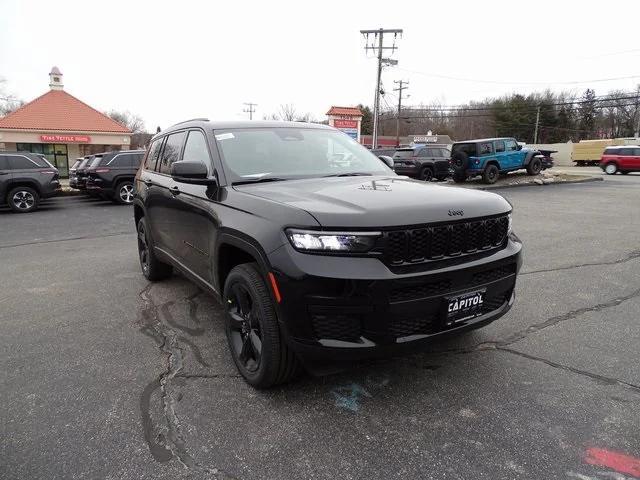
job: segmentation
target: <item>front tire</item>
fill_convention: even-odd
[[[527,167],[527,173],[530,175],[537,175],[541,172],[542,168],[542,163],[540,159],[535,157],[533,157]]]
[[[230,351],[237,369],[247,382],[255,388],[266,388],[290,381],[300,373],[301,369],[299,362],[284,340],[279,327],[277,316],[269,290],[255,263],[248,263],[235,266],[227,277],[224,288],[223,303],[227,311],[226,315],[225,328]]]
[[[156,257],[150,235],[146,220],[143,216],[138,222],[137,229],[139,259],[143,274],[148,281],[157,281],[162,280],[171,276],[173,270],[172,266],[162,262]]]
[[[489,184],[494,184],[498,180],[499,176],[499,170],[497,166],[493,164],[487,165],[483,172],[482,176],[484,183]]]
[[[617,173],[618,169],[617,165],[615,163],[611,162],[612,163],[608,163],[605,167],[605,173],[609,175],[614,175]]]
[[[10,190],[7,196],[7,202],[14,213],[28,213],[37,209],[40,198],[38,193],[33,188],[20,186],[22,187],[17,187]]]

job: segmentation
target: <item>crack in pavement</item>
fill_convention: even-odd
[[[588,377],[598,382],[609,386],[614,385],[620,386],[632,391],[635,393],[640,394],[640,385],[636,385],[622,380],[597,374],[584,370],[579,369],[552,361],[544,358],[535,356],[512,349],[504,347],[496,347],[496,350],[509,353],[531,360],[544,363],[554,368],[556,368],[571,372],[576,374]]]
[[[163,323],[162,319],[169,320],[164,316],[173,300],[156,306],[149,292],[154,284],[150,283],[138,294],[143,302],[141,317],[143,325],[140,329],[141,333],[153,339],[163,354],[167,355],[167,367],[158,378],[151,381],[144,389],[140,399],[143,433],[153,458],[160,462],[168,462],[174,457],[186,468],[192,471],[209,474],[220,480],[232,480],[236,478],[219,469],[206,467],[196,462],[187,450],[185,440],[181,433],[181,424],[174,406],[180,399],[179,393],[177,401],[171,393],[171,384],[173,379],[210,378],[239,378],[240,375],[215,374],[203,375],[194,375],[181,373],[184,367],[184,351],[179,342],[189,345],[199,363],[206,367],[210,367],[204,360],[199,350],[193,342],[179,335],[172,329]],[[158,426],[154,426],[150,411],[151,397],[159,389],[163,413],[164,424],[156,435]]]
[[[519,273],[519,276],[526,275],[541,273],[553,272],[573,269],[591,266],[598,266],[615,265],[628,262],[636,259],[640,258],[640,250],[634,250],[628,254],[624,257],[616,260],[611,261],[595,262],[591,262],[580,264],[566,266],[546,269],[535,270],[523,272]]]
[[[76,240],[87,240],[94,239],[117,236],[126,235],[135,235],[135,232],[129,231],[124,232],[120,232],[101,235],[93,235],[73,237],[66,238],[60,239],[46,240],[16,244],[12,244],[0,245],[0,249],[11,248],[23,246],[37,245],[42,244],[57,243]]]

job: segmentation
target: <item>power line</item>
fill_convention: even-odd
[[[243,110],[244,113],[249,113],[249,119],[252,120],[253,113],[255,113],[255,107],[258,105],[255,103],[247,102],[243,104],[248,106],[248,108],[244,109]]]
[[[377,78],[374,102],[373,132],[372,143],[373,148],[377,148],[378,128],[379,107],[380,97],[380,88],[382,68],[384,59],[382,55],[384,50],[390,50],[393,54],[397,48],[395,44],[397,37],[402,35],[403,29],[385,29],[381,28],[376,30],[360,30],[360,33],[366,38],[365,52],[376,52],[378,61],[377,70]],[[393,35],[393,42],[392,46],[384,46],[384,34]],[[387,63],[397,65],[397,61],[387,60]],[[372,43],[369,44],[370,35],[373,36]]]
[[[542,86],[555,85],[576,85],[630,79],[640,78],[640,75],[635,75],[615,77],[578,81],[562,81],[540,82],[505,81],[485,79],[477,79],[461,77],[436,73],[430,73],[398,67],[400,70],[415,74],[449,80],[460,81],[474,83],[494,84],[499,85],[538,85]]]

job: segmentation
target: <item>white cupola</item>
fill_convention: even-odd
[[[63,75],[60,71],[58,67],[54,66],[49,74],[50,80],[49,86],[53,90],[63,90],[64,86],[62,80]]]

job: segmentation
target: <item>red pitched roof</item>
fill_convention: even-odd
[[[128,129],[110,118],[106,115],[94,109],[78,99],[62,90],[52,90],[30,102],[4,117],[0,119],[0,129],[79,131],[119,133],[132,133]]]
[[[356,107],[346,107],[332,106],[326,115],[346,115],[361,116],[363,115],[360,109]]]

